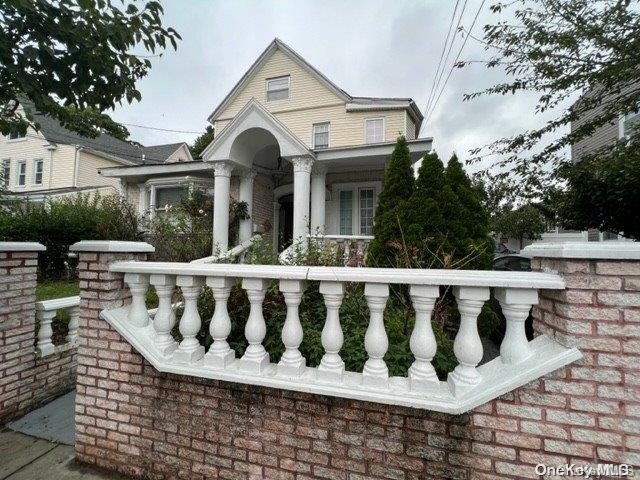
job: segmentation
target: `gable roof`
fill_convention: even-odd
[[[397,106],[399,102],[404,102],[404,108],[408,109],[418,127],[418,129],[423,119],[422,113],[415,103],[412,98],[374,97],[353,97],[344,90],[339,87],[322,73],[281,40],[276,37],[267,47],[216,108],[208,117],[208,122],[213,122],[218,115],[234,100],[241,90],[276,51],[280,50],[287,55],[312,75],[345,102],[377,105],[381,108],[388,108],[385,104]]]
[[[185,142],[151,146],[147,147],[139,144],[124,141],[107,134],[102,134],[95,138],[85,137],[64,127],[56,120],[39,112],[33,112],[33,118],[40,128],[40,132],[48,142],[56,144],[77,145],[86,149],[105,154],[115,160],[119,160],[123,163],[132,164],[163,163],[173,153],[184,144]],[[27,108],[30,102],[22,101]]]

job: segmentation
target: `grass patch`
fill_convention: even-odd
[[[38,283],[36,289],[36,299],[39,301],[75,296],[79,295],[79,285],[78,281],[56,281],[46,280]]]

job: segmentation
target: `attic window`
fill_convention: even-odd
[[[267,79],[266,83],[267,97],[267,101],[273,101],[280,100],[289,99],[290,81],[290,76],[284,76],[275,78]]]

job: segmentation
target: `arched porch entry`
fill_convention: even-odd
[[[291,229],[293,241],[306,242],[309,231],[311,187],[311,171],[315,158],[314,154],[278,120],[255,100],[251,100],[243,109],[209,146],[203,153],[203,160],[212,163],[215,177],[213,235],[215,253],[229,250],[228,239],[229,220],[228,216],[230,187],[232,174],[239,176],[239,200],[247,203],[250,216],[253,210],[253,183],[257,172],[268,176],[289,175],[293,177],[293,216]],[[253,220],[244,220],[240,227],[240,241],[247,240],[252,234]],[[277,232],[277,224],[273,228]]]

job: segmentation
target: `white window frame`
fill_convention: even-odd
[[[3,175],[2,180],[4,189],[5,188],[9,188],[11,183],[11,159],[3,159],[2,162],[2,171]]]
[[[628,118],[634,117],[636,116],[640,116],[640,107],[638,107],[638,112],[634,114],[630,112],[626,114],[621,114],[619,117],[619,127],[618,138],[621,139],[626,139],[630,138],[625,134],[625,124]]]
[[[44,177],[44,159],[39,158],[34,160],[32,172],[33,172],[32,179],[32,184],[35,185],[39,185],[37,186],[43,185]],[[40,182],[37,182],[37,166],[39,165],[41,166],[40,173]]]
[[[327,125],[327,138],[328,138],[326,147],[319,147],[324,149],[326,148],[330,148],[331,142],[331,124],[328,120],[327,122],[322,122],[314,123],[312,126],[312,149],[316,149],[315,141],[316,131],[315,131],[317,126],[320,126]]]
[[[267,78],[265,82],[265,97],[267,102],[272,102],[285,100],[289,100],[291,97],[291,79],[290,75],[282,75],[282,76]],[[269,89],[269,85],[272,81],[284,79],[285,77],[287,80],[287,86],[286,90],[287,92],[287,97],[285,98],[270,100],[269,97],[269,93],[272,92],[284,91],[286,89],[271,90]]]
[[[386,141],[386,124],[385,118],[384,116],[380,117],[364,118],[364,144],[371,144],[382,143]],[[367,139],[367,126],[368,122],[379,121],[380,119],[382,122],[382,141],[368,142]]]
[[[360,198],[360,191],[364,189],[372,189],[374,193],[373,198],[373,215],[375,219],[378,198],[382,187],[382,182],[378,181],[370,182],[344,183],[331,185],[333,190],[337,192],[336,199],[336,229],[337,235],[347,235],[340,233],[340,196],[342,191],[353,191],[352,200],[352,235],[358,236],[367,234],[361,234],[360,225],[361,215],[359,202]]]
[[[25,141],[27,140],[27,133],[24,135],[13,138],[11,138],[11,133],[6,137],[8,143],[15,143]]]
[[[15,185],[18,188],[25,188],[26,186],[27,168],[27,163],[25,160],[21,160],[17,162],[16,176]],[[24,178],[24,183],[20,185],[20,178],[23,174]],[[24,172],[25,173],[21,174],[21,168],[24,167]]]

